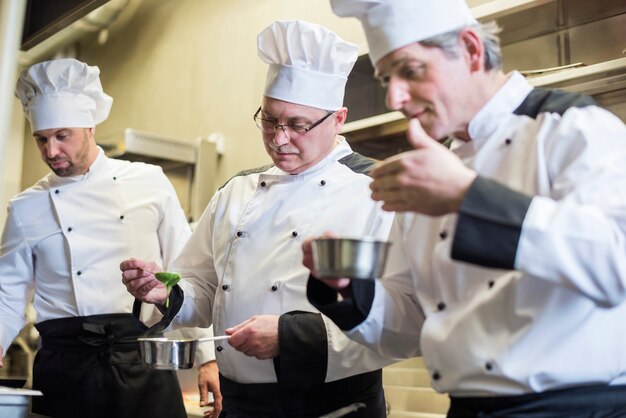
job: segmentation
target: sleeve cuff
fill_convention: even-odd
[[[350,330],[356,327],[366,319],[371,309],[375,293],[375,284],[373,280],[365,280],[353,279],[351,282],[351,296],[341,301],[338,300],[338,291],[327,286],[314,277],[310,276],[307,285],[307,296],[311,304],[328,317],[342,330]]]
[[[168,327],[181,308],[184,298],[184,293],[180,286],[176,285],[171,290],[169,297],[169,306],[162,311],[163,316],[160,321],[148,328],[146,327],[145,335],[161,335]],[[135,299],[133,306],[133,316],[139,320],[142,302],[138,299]]]
[[[451,254],[453,259],[487,267],[506,269],[514,269],[515,259],[524,220],[529,207],[532,201],[531,197],[515,191],[495,181],[478,176],[469,189],[460,208]]]
[[[280,385],[298,386],[324,383],[327,374],[328,352],[328,342],[326,328],[321,315],[318,313],[298,311],[292,311],[281,315],[279,319],[278,332],[280,354],[273,360],[278,382]]]

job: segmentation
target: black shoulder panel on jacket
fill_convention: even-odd
[[[367,157],[355,152],[347,156],[340,159],[339,162],[345,165],[353,171],[357,173],[369,175],[369,172],[377,161],[377,160]]]
[[[572,107],[582,107],[596,105],[598,104],[589,96],[580,94],[567,92],[560,90],[555,90],[539,88],[534,88],[525,99],[521,105],[514,111],[514,114],[528,116],[534,119],[541,113],[556,113],[562,115],[567,110]]]
[[[246,170],[243,170],[237,173],[233,176],[221,186],[218,190],[219,190],[226,186],[232,179],[236,177],[249,175],[251,174],[260,173],[266,171],[271,168],[274,167],[274,164],[269,164],[264,166],[263,166]]]

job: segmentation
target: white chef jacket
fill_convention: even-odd
[[[24,314],[25,306],[34,287],[34,307],[37,313],[37,322],[60,318],[115,313],[130,313],[134,299],[121,282],[120,262],[131,257],[154,261],[165,266],[170,265],[191,233],[186,218],[171,184],[158,166],[111,159],[99,148],[99,154],[87,173],[79,176],[61,177],[51,173],[10,201],[0,249],[0,345],[6,350],[25,323]]]
[[[626,128],[618,118],[597,106],[571,107],[563,112],[556,112],[566,95],[559,94],[546,97],[547,109],[536,115],[525,114],[526,98],[533,89],[519,73],[513,71],[507,82],[469,123],[470,142],[455,140],[451,149],[479,175],[477,183],[499,182],[482,195],[482,206],[462,207],[460,213],[433,218],[412,213],[398,214],[390,236],[392,245],[384,279],[376,282],[375,297],[367,318],[347,334],[389,356],[423,356],[435,389],[456,396],[515,395],[579,385],[626,384]],[[455,259],[451,258],[455,241],[463,240],[475,253]],[[511,248],[499,244],[499,235],[519,234]],[[475,235],[465,235],[467,224],[475,224]],[[507,208],[521,221],[499,222],[510,217]],[[515,208],[514,200],[527,201],[521,211]],[[494,259],[498,268],[482,268]]]
[[[326,158],[313,167],[297,175],[290,175],[275,167],[266,168],[262,171],[234,177],[213,197],[175,265],[184,278],[179,283],[184,292],[184,301],[173,326],[207,326],[212,323],[216,335],[223,334],[225,329],[238,324],[255,315],[279,315],[296,310],[318,312],[307,300],[305,292],[309,271],[302,264],[302,240],[331,230],[343,237],[361,237],[367,235],[386,241],[393,217],[392,213],[382,211],[380,205],[371,200],[369,186],[371,180],[367,175],[357,173],[337,160],[354,153],[343,137],[337,137],[340,142]],[[327,382],[378,369],[393,362],[350,340],[327,318],[323,318],[328,340]],[[239,383],[277,383],[273,360],[261,360],[244,355],[223,342],[216,353],[221,374]]]

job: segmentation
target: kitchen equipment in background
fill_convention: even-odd
[[[0,417],[5,418],[29,418],[30,397],[34,396],[41,396],[43,392],[32,390],[0,387]]]
[[[361,239],[341,238],[319,238],[312,241],[312,246],[314,267],[320,278],[337,278],[370,279],[381,277],[385,266],[388,250],[390,243],[366,237]]]
[[[502,29],[500,34],[505,73],[516,68],[526,75],[530,83],[537,87],[562,89],[566,91],[591,95],[599,104],[626,121],[626,1],[560,0],[468,0],[473,15],[481,22],[487,22],[495,19]],[[402,113],[388,111],[385,104],[386,91],[374,76],[374,70],[367,55],[361,55],[357,61],[347,81],[344,105],[350,109],[347,121],[341,132],[355,151],[372,158],[381,159],[412,149],[406,138],[407,122]]]
[[[104,135],[98,137],[98,145],[104,149],[107,156],[124,160],[148,163],[161,166],[163,170],[175,188],[181,204],[190,222],[197,221],[203,212],[215,191],[215,185],[216,169],[219,156],[223,154],[224,138],[220,133],[214,133],[206,137],[201,137],[191,140],[179,139],[128,128],[122,134]]]
[[[144,363],[151,368],[161,370],[171,370],[188,369],[193,367],[197,343],[227,339],[230,337],[225,335],[223,336],[206,337],[195,339],[171,339],[163,337],[150,337],[138,338],[140,345],[141,352]]]
[[[17,388],[23,388],[28,378],[24,377],[10,376],[2,376],[4,377],[0,377],[0,387]]]

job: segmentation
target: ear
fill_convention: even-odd
[[[335,126],[335,131],[337,135],[340,131],[341,131],[346,120],[347,116],[348,109],[345,107],[343,107],[336,111],[334,117],[333,115]]]
[[[473,29],[469,28],[465,28],[460,33],[459,38],[462,49],[462,54],[468,64],[471,71],[474,72],[484,69],[484,46],[481,40]]]

